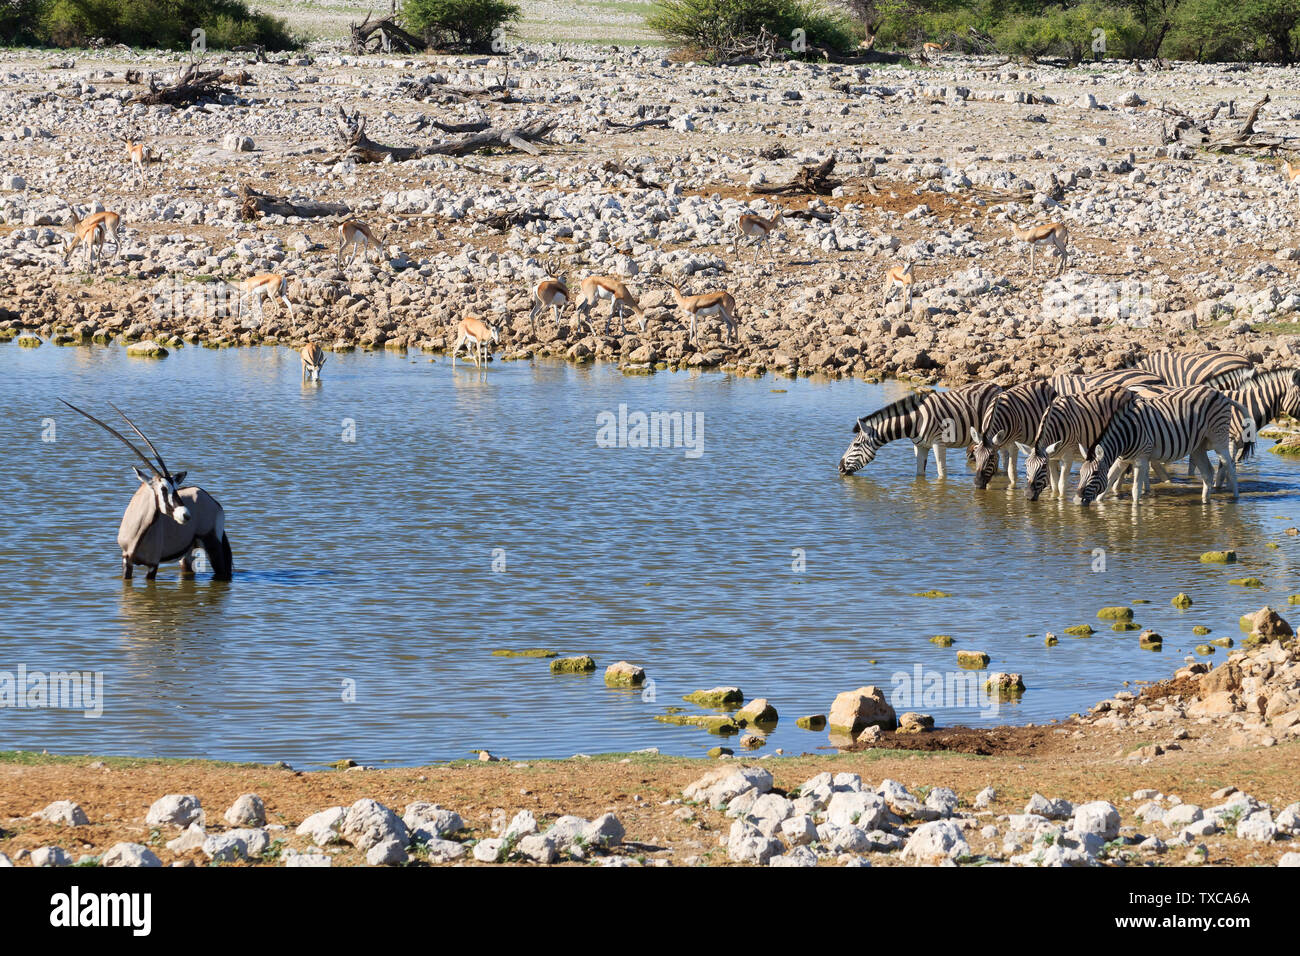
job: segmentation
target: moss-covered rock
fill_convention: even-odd
[[[126,354],[131,357],[156,358],[165,358],[170,354],[166,348],[153,340],[146,340],[128,345],[126,349]]]
[[[796,726],[802,729],[812,731],[820,731],[826,727],[827,719],[825,715],[818,714],[816,715],[807,715],[796,719]]]
[[[1260,578],[1251,576],[1229,580],[1229,584],[1254,589],[1264,588],[1265,584]]]
[[[729,748],[720,746],[716,746],[707,750],[707,756],[711,758],[720,758],[724,756],[731,756],[735,753]]]
[[[550,670],[553,674],[570,673],[590,673],[596,669],[596,663],[592,657],[587,655],[553,659],[550,664]]]
[[[952,646],[953,642],[954,642],[952,637],[948,635],[936,635],[930,638],[930,642],[939,646],[944,647]]]
[[[1148,629],[1142,632],[1139,636],[1139,645],[1146,648],[1158,648],[1162,646],[1163,642],[1163,636],[1156,632]]]
[[[1134,613],[1131,608],[1122,606],[1113,606],[1111,607],[1103,607],[1098,611],[1097,616],[1099,619],[1116,621],[1127,621],[1132,620]]]
[[[722,716],[675,714],[656,715],[656,720],[665,723],[682,726],[693,726],[702,728],[711,733],[721,735],[733,735],[740,732],[740,726],[729,718]]]
[[[1208,644],[1198,644],[1195,648],[1196,653],[1205,656],[1211,655],[1215,653],[1215,648]]]
[[[734,714],[734,719],[743,725],[752,725],[762,727],[772,727],[777,724],[779,717],[777,710],[764,698],[757,698],[752,700]]]
[[[1211,633],[1211,628],[1203,625],[1197,625],[1192,628],[1192,633],[1197,636],[1202,636]]]
[[[1207,643],[1225,648],[1230,648],[1234,646],[1234,640],[1230,637],[1224,637],[1213,639]]]
[[[34,334],[24,333],[18,336],[16,340],[16,344],[21,347],[28,348],[35,348],[40,347],[44,341]]]
[[[1015,673],[994,672],[990,674],[985,683],[985,689],[993,693],[1008,696],[1017,696],[1024,693],[1026,688],[1021,674]]]
[[[1117,621],[1111,625],[1111,630],[1119,632],[1125,632],[1139,629],[1139,625],[1131,621]]]
[[[1176,607],[1181,609],[1185,609],[1193,606],[1193,600],[1185,593],[1181,592],[1171,600],[1171,604]]]
[[[646,675],[644,669],[627,661],[620,661],[608,666],[603,677],[607,686],[621,687],[636,687],[644,683]]]
[[[967,650],[959,650],[957,653],[957,660],[958,666],[964,669],[984,669],[989,665],[990,658],[988,654],[984,652]]]
[[[542,648],[531,648],[527,649],[497,649],[492,651],[492,656],[508,657],[531,658],[555,658],[559,656],[555,651]]]
[[[946,598],[952,596],[948,593],[937,589],[932,589],[932,590],[920,592],[914,592],[911,596],[926,598]]]
[[[702,706],[719,708],[740,706],[745,701],[740,687],[720,686],[705,690],[698,690],[682,697],[685,700]]]
[[[1076,637],[1089,637],[1095,632],[1091,625],[1086,624],[1067,626],[1064,630],[1065,633]]]
[[[1210,551],[1203,553],[1200,557],[1201,563],[1235,563],[1237,560],[1237,554],[1235,550],[1224,550],[1222,551]]]
[[[1044,645],[1050,647],[1059,645],[1059,638],[1053,633],[1047,632],[1044,639]]]

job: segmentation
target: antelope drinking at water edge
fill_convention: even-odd
[[[476,315],[468,314],[457,325],[458,336],[452,354],[452,365],[455,366],[456,356],[463,344],[467,347],[473,344],[474,350],[471,355],[477,368],[486,363],[489,340],[494,343],[499,341],[498,333],[495,327],[489,325]]]
[[[320,381],[320,373],[326,360],[323,350],[317,343],[310,343],[302,348],[300,353],[302,378],[316,382]]]
[[[141,483],[128,505],[119,527],[118,544],[122,551],[123,579],[131,579],[134,564],[148,567],[146,579],[153,580],[161,563],[181,559],[182,573],[193,571],[193,551],[202,546],[214,570],[214,580],[230,581],[233,569],[233,557],[224,524],[224,512],[220,504],[202,488],[180,486],[188,472],[172,474],[150,440],[120,409],[112,406],[146,445],[156,460],[156,464],[118,431],[81,409],[64,401],[67,406],[106,430],[133,451],[150,470],[148,475],[137,466],[133,470]]]

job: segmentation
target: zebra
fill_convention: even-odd
[[[1148,472],[1152,461],[1172,462],[1190,456],[1194,468],[1201,472],[1203,484],[1202,501],[1209,502],[1213,480],[1207,450],[1213,448],[1226,463],[1233,499],[1238,497],[1236,469],[1228,448],[1233,415],[1243,407],[1222,392],[1210,386],[1198,385],[1174,389],[1150,399],[1137,398],[1116,414],[1086,456],[1080,468],[1077,502],[1086,505],[1105,496],[1108,490],[1115,488],[1126,467],[1131,464],[1135,466],[1132,499],[1136,504],[1144,490],[1150,491]]]
[[[1019,443],[1032,441],[1037,432],[1038,425],[1056,393],[1051,383],[1043,378],[1011,387],[994,396],[988,405],[978,427],[972,426],[970,434],[973,445],[976,489],[985,489],[997,470],[999,451],[1003,455],[1010,486],[1015,487]]]
[[[1300,369],[1275,369],[1258,373],[1241,387],[1227,391],[1226,395],[1245,410],[1233,412],[1229,448],[1235,463],[1242,463],[1254,454],[1255,439],[1260,429],[1272,422],[1281,413],[1300,418]],[[1214,487],[1221,491],[1226,475],[1224,463],[1221,459],[1216,465]]]
[[[1065,486],[1076,449],[1083,453],[1094,445],[1114,415],[1138,398],[1134,391],[1122,386],[1113,385],[1073,395],[1057,395],[1044,413],[1031,443],[1018,445],[1020,450],[1026,457],[1027,495],[1030,501],[1037,500],[1050,481],[1054,493],[1064,497]],[[1057,475],[1051,474],[1050,458],[1060,461]]]
[[[1177,387],[1203,384],[1222,390],[1238,388],[1254,374],[1252,363],[1247,356],[1237,353],[1217,351],[1177,352],[1165,350],[1149,354],[1133,367],[1155,373],[1167,384]]]
[[[991,397],[1001,392],[1001,387],[992,383],[975,383],[944,392],[933,392],[909,396],[857,421],[854,428],[855,437],[839,462],[839,472],[845,475],[852,474],[871,462],[879,448],[889,442],[906,437],[913,440],[916,458],[916,477],[924,477],[928,452],[933,449],[938,477],[946,478],[946,451],[948,446],[962,443],[973,424],[981,421]]]
[[[1110,385],[1120,385],[1132,388],[1161,386],[1166,384],[1160,376],[1152,372],[1135,368],[1112,370],[1082,375],[1063,374],[1052,377],[1049,381],[1057,394],[1076,394]]]

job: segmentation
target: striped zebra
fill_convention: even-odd
[[[1281,413],[1300,419],[1300,369],[1277,369],[1257,374],[1240,387],[1226,392],[1227,396],[1243,408],[1240,412],[1234,409],[1229,446],[1234,462],[1239,463],[1250,458],[1254,452],[1255,440],[1260,429],[1271,423]],[[1224,463],[1221,459],[1216,466],[1214,488],[1221,491],[1226,475]]]
[[[1248,357],[1238,353],[1217,351],[1177,352],[1163,350],[1149,355],[1144,359],[1136,363],[1135,368],[1153,372],[1169,385],[1179,387],[1194,385],[1206,385],[1223,390],[1239,387],[1253,375],[1253,367]]]
[[[949,446],[964,444],[972,425],[981,421],[989,401],[1002,390],[994,383],[976,383],[948,391],[911,395],[857,421],[854,428],[855,437],[839,462],[839,472],[845,475],[852,474],[873,461],[879,448],[891,441],[909,437],[914,443],[917,477],[924,477],[928,453],[933,448],[938,477],[946,478],[946,451]]]
[[[1077,452],[1083,453],[1094,446],[1113,416],[1139,398],[1133,390],[1122,386],[1113,385],[1080,394],[1055,396],[1042,418],[1032,443],[1019,446],[1026,459],[1027,497],[1036,501],[1050,481],[1053,493],[1063,497],[1071,466]],[[1056,475],[1052,473],[1050,459],[1060,462]]]
[[[970,434],[973,445],[976,489],[985,489],[997,470],[999,452],[1003,455],[1010,486],[1015,487],[1019,445],[1032,441],[1037,432],[1038,425],[1057,392],[1048,380],[1040,379],[1011,387],[992,397],[978,427],[972,427]]]
[[[1121,385],[1129,388],[1160,386],[1167,384],[1157,374],[1143,369],[1131,368],[1111,370],[1083,375],[1064,374],[1055,376],[1048,381],[1059,395],[1076,394],[1112,385]]]
[[[1132,500],[1137,503],[1143,491],[1150,491],[1149,471],[1152,461],[1171,463],[1190,456],[1193,466],[1201,473],[1203,483],[1202,502],[1209,502],[1213,480],[1207,450],[1214,449],[1225,462],[1234,501],[1238,496],[1235,464],[1228,450],[1233,413],[1243,408],[1222,392],[1210,386],[1198,385],[1174,389],[1150,399],[1138,398],[1116,414],[1086,456],[1080,468],[1077,502],[1087,505],[1115,489],[1127,466],[1135,466]]]

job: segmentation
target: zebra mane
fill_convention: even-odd
[[[888,418],[901,417],[913,414],[930,393],[913,392],[904,397],[865,416],[856,421],[853,429],[855,433],[860,431],[862,424],[873,425]]]
[[[1300,373],[1300,369],[1284,368],[1279,368],[1258,372],[1231,391],[1242,393],[1259,390],[1280,380],[1295,381]]]

